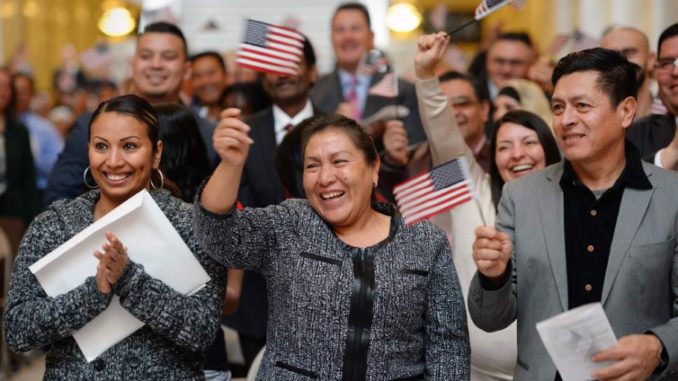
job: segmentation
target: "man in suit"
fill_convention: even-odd
[[[369,74],[358,72],[359,65],[365,54],[374,48],[374,35],[371,29],[369,13],[363,4],[351,2],[340,5],[335,11],[332,21],[332,43],[336,59],[336,70],[320,78],[311,92],[311,98],[316,105],[326,113],[338,112],[357,120],[364,119],[374,114],[386,106],[396,104],[406,106],[410,113],[404,120],[410,144],[426,140],[421,125],[414,86],[411,83],[398,79],[398,95],[395,99],[369,94],[369,88],[383,80],[384,74],[380,73]],[[379,140],[382,136],[375,136],[375,140]]]
[[[644,156],[655,164],[663,168],[678,169],[678,139],[677,135],[678,115],[678,66],[675,61],[678,56],[678,23],[674,23],[661,33],[658,42],[658,57],[654,70],[654,76],[657,81],[659,89],[659,96],[669,113],[661,115],[650,115],[635,122],[631,127],[627,138],[637,145]]]
[[[601,48],[595,48],[570,54],[558,62],[553,75],[554,92],[552,102],[556,135],[566,160],[524,178],[507,183],[500,202],[496,228],[485,226],[477,228],[473,252],[478,271],[472,281],[469,293],[469,312],[475,323],[488,332],[506,327],[518,317],[518,365],[515,370],[515,380],[551,380],[560,378],[536,330],[535,323],[586,303],[601,302],[613,329],[619,340],[618,345],[594,354],[591,361],[612,361],[611,365],[593,373],[590,378],[603,380],[618,379],[643,380],[660,374],[674,380],[678,367],[678,249],[676,243],[678,212],[674,191],[678,188],[678,175],[642,162],[639,154],[633,145],[625,143],[625,131],[631,124],[635,113],[638,84],[636,80],[637,67],[617,52]]]
[[[489,47],[487,53],[486,64],[485,62],[487,75],[486,82],[488,97],[493,101],[501,88],[506,82],[512,79],[526,79],[531,64],[535,61],[536,55],[534,50],[532,41],[528,34],[520,32],[513,32],[499,34]]]
[[[177,26],[162,21],[147,25],[143,33],[138,36],[136,48],[132,63],[133,92],[153,104],[168,103],[180,103],[179,95],[183,80],[190,78],[190,62],[188,61],[186,41],[182,32]],[[65,145],[50,174],[44,196],[44,205],[48,205],[57,200],[75,198],[87,190],[82,174],[88,166],[87,146],[88,140],[88,127],[92,115],[88,112],[80,115],[66,141]],[[206,120],[196,116],[202,137],[205,143],[211,163],[216,166],[217,156],[212,143],[212,129]],[[86,183],[93,184],[91,176]]]

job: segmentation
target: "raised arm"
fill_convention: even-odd
[[[252,139],[247,135],[251,128],[236,117],[241,113],[239,109],[228,109],[222,112],[222,118],[214,132],[213,142],[215,149],[220,157],[221,161],[210,178],[200,196],[199,201],[202,207],[209,212],[222,214],[232,210],[236,202],[242,172],[249,149],[249,145],[253,143]]]
[[[66,293],[53,298],[46,295],[36,278],[29,269],[30,266],[65,240],[59,228],[61,223],[52,212],[47,212],[36,218],[27,231],[21,244],[12,275],[8,297],[4,315],[4,328],[5,338],[11,350],[17,352],[22,352],[42,347],[68,337],[102,312],[109,304],[111,297],[99,291],[94,277],[90,277],[81,285]]]
[[[434,165],[441,164],[463,155],[473,157],[471,150],[467,146],[463,136],[457,125],[453,111],[446,96],[443,92],[434,70],[437,64],[441,61],[450,39],[444,32],[419,37],[415,58],[416,86],[421,119],[430,148]]]

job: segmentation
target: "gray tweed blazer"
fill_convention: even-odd
[[[93,222],[93,206],[99,196],[98,191],[91,191],[71,201],[57,201],[35,219],[24,236],[14,268],[4,319],[5,340],[13,351],[22,352],[50,345],[46,360],[45,380],[203,380],[204,351],[213,341],[222,309],[226,275],[224,268],[209,258],[193,240],[194,213],[192,207],[173,197],[165,190],[150,193],[211,277],[206,287],[191,296],[180,295],[170,287],[146,274],[142,266],[131,262],[114,287],[114,293],[120,297],[121,305],[147,325],[105,352],[94,361],[87,363],[71,335],[104,310],[110,301],[111,295],[99,294],[94,277],[88,278],[85,283],[69,292],[55,298],[47,297],[28,267]]]
[[[196,203],[197,214],[196,237],[212,257],[225,265],[260,271],[266,279],[269,298],[269,318],[267,332],[267,347],[257,380],[391,380],[398,379],[465,380],[469,378],[469,345],[464,302],[452,262],[447,238],[438,228],[427,222],[405,227],[400,217],[394,216],[394,209],[389,205],[375,204],[376,209],[393,216],[390,236],[377,245],[362,249],[349,246],[337,238],[329,227],[305,200],[288,200],[280,204],[262,208],[249,208],[224,215],[211,214]],[[361,295],[361,279],[373,269],[373,289]],[[369,309],[362,309],[364,298],[374,300]],[[362,344],[352,339],[361,335]],[[344,369],[351,369],[351,375],[344,374]]]

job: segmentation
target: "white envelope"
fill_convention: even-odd
[[[82,284],[88,276],[95,276],[98,260],[93,255],[106,241],[105,232],[112,231],[128,249],[128,257],[136,263],[143,265],[146,273],[172,287],[178,292],[189,295],[203,288],[210,278],[185,243],[147,191],[143,190],[138,193],[29,267],[47,294],[52,298],[65,293]],[[121,306],[118,297],[114,296],[108,308],[79,330],[72,335],[89,363],[106,350],[141,328],[144,324]]]
[[[617,340],[601,304],[597,302],[583,305],[567,311],[537,323],[536,327],[545,347],[553,360],[564,381],[585,381],[591,379],[591,374],[595,371],[610,366],[613,362],[603,362],[593,363],[590,357],[599,352],[611,348],[617,344]]]

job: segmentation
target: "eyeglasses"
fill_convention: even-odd
[[[678,58],[660,58],[656,61],[655,68],[656,70],[663,71],[668,71],[673,70],[674,67],[678,66]]]

